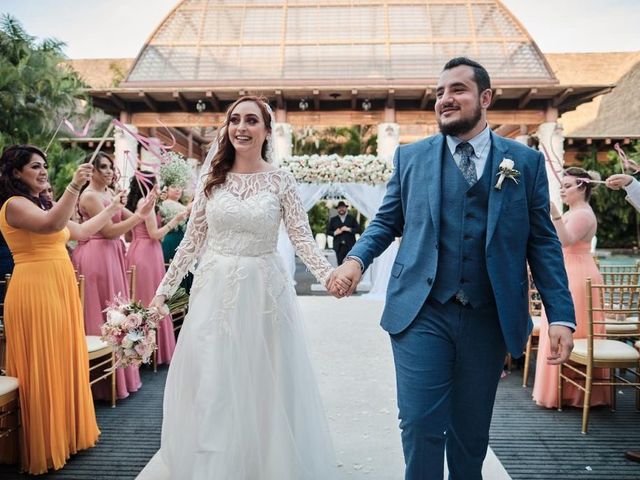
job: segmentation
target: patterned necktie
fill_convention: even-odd
[[[474,153],[474,148],[469,142],[461,142],[456,148],[456,152],[460,153],[460,158],[459,167],[464,177],[470,186],[474,185],[477,181],[477,174],[475,165],[471,158]]]

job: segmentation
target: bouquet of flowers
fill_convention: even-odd
[[[161,186],[174,186],[185,189],[189,186],[193,178],[193,171],[191,166],[182,155],[176,152],[170,151],[166,154],[167,161],[161,165],[159,172]]]
[[[118,295],[105,311],[107,315],[107,320],[101,327],[101,339],[113,347],[115,351],[116,361],[116,368],[122,368],[143,363],[149,363],[152,355],[156,348],[156,332],[157,324],[160,318],[159,312],[148,309],[138,302],[128,302]]]
[[[170,221],[177,215],[185,211],[187,207],[176,201],[167,199],[162,202],[158,208],[158,212],[160,215],[164,224],[168,223]],[[178,227],[183,229],[186,224],[187,220],[184,220]]]

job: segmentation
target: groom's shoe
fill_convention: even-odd
[[[640,451],[634,451],[630,450],[630,451],[625,452],[625,457],[629,460],[639,463],[640,463]]]

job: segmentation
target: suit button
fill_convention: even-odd
[[[469,213],[464,216],[468,219],[472,219],[476,217],[473,214]]]
[[[463,237],[464,240],[470,240],[471,238],[471,236],[467,234],[466,233]]]
[[[467,192],[466,196],[469,198],[472,198],[476,195],[472,192]]]
[[[427,283],[430,285],[432,285],[433,281],[433,278],[432,277],[428,277],[427,279]]]
[[[467,282],[467,280],[463,278],[460,280],[461,285],[462,284],[468,283]]]

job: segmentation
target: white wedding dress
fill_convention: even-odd
[[[299,255],[320,282],[324,282],[332,269],[313,241],[307,217],[298,197],[296,180],[282,169],[252,174],[228,174],[224,184],[213,189],[210,198],[202,195],[196,200],[186,234],[157,293],[170,296],[197,259],[188,313],[181,330],[166,382],[161,448],[139,475],[138,479],[211,480],[328,480],[338,477],[328,426],[306,346],[293,283],[276,249],[279,225],[283,218],[289,236]]]

